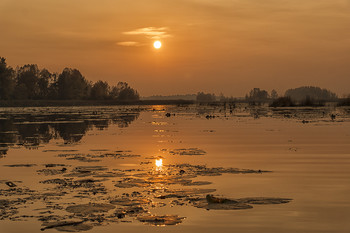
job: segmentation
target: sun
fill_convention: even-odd
[[[154,48],[156,49],[160,49],[162,45],[163,44],[159,41],[155,41],[153,44]]]

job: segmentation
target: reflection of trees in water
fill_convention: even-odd
[[[8,148],[8,146],[11,146],[17,142],[17,137],[15,133],[16,129],[14,124],[12,124],[12,120],[2,118],[4,119],[0,119],[0,158],[7,154]]]
[[[117,117],[113,117],[112,120],[113,124],[117,124],[119,126],[117,127],[123,128],[128,127],[132,121],[136,120],[138,118],[139,114],[135,115],[136,114],[123,114],[125,115],[121,115]]]
[[[9,147],[17,145],[31,149],[36,148],[41,144],[49,143],[53,139],[63,139],[65,144],[70,144],[79,142],[89,130],[95,128],[99,130],[106,130],[110,124],[116,124],[120,127],[128,127],[131,123],[133,121],[137,119],[140,113],[138,112],[133,112],[131,113],[125,113],[109,115],[95,116],[92,120],[90,115],[69,114],[33,115],[27,114],[0,115],[0,158],[6,155]]]
[[[29,147],[38,146],[42,143],[47,143],[56,136],[55,135],[55,134],[49,125],[45,124],[16,124],[17,127],[18,143]]]
[[[91,122],[94,126],[96,129],[101,130],[107,129],[110,123],[110,120],[108,119],[105,119],[101,120],[94,120]]]
[[[91,124],[93,124],[94,123],[87,121],[83,121],[85,122],[68,123],[58,124],[52,125],[56,133],[57,131],[58,137],[63,139],[65,143],[76,143],[80,141],[86,133],[86,132],[92,128]]]

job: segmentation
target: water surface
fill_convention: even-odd
[[[155,232],[344,232],[349,232],[350,198],[350,116],[349,109],[332,107],[318,108],[290,108],[272,109],[267,107],[231,106],[191,106],[62,107],[56,108],[0,108],[0,193],[0,230],[5,233],[67,230],[95,232]],[[227,204],[208,204],[206,195],[238,201],[226,210]],[[48,227],[50,223],[58,223],[72,220],[77,224],[67,227]],[[332,120],[329,114],[336,114],[336,119]]]

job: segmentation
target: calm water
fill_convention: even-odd
[[[189,106],[185,107],[167,106],[119,107],[6,108],[0,109],[0,220],[0,233],[54,231],[124,232],[350,232],[350,109],[333,107],[321,108],[271,109],[266,107],[228,106]],[[221,203],[210,204],[206,197],[209,193],[216,197],[236,200],[235,204]],[[61,224],[70,220],[71,225],[51,227],[48,223]],[[336,119],[331,121],[330,114],[336,114]]]

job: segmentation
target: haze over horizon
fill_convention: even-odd
[[[61,72],[64,67],[78,68],[86,78],[93,81],[102,80],[114,85],[119,81],[125,81],[138,90],[142,96],[159,95],[188,94],[202,91],[230,96],[244,96],[251,88],[258,87],[270,91],[275,88],[282,95],[286,89],[309,85],[330,89],[340,96],[350,93],[350,0],[265,0],[211,0],[148,1],[102,0],[98,1],[84,0],[53,0],[49,1],[39,0],[0,0],[0,25],[1,31],[0,56],[7,58],[8,64],[14,67],[26,64],[35,64],[52,72]],[[162,41],[162,46],[159,50],[153,49],[153,43],[156,39]]]

